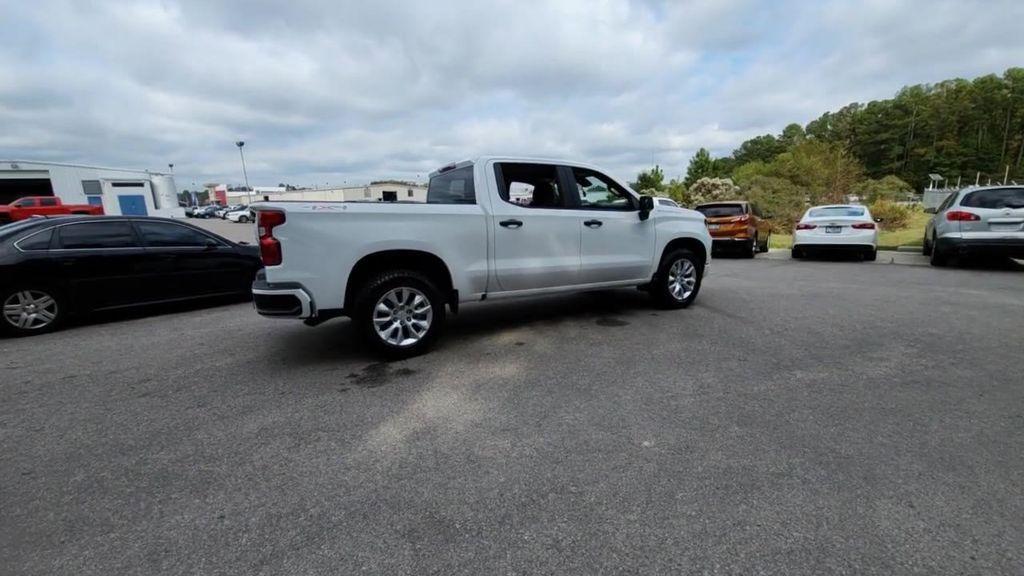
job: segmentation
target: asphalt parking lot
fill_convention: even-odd
[[[657,310],[637,291],[618,291],[466,306],[452,321],[440,348],[422,358],[379,364],[356,348],[347,320],[332,321],[316,328],[259,317],[244,303],[76,327],[31,339],[0,340],[4,368],[0,394],[0,568],[4,574],[632,574],[673,573],[1024,574],[1024,272],[758,259],[752,261],[718,259],[694,308],[672,312]]]

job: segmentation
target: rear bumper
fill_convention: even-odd
[[[263,316],[282,318],[307,319],[316,316],[316,308],[312,297],[302,285],[294,282],[278,283],[270,283],[266,281],[264,276],[258,276],[252,285],[253,303],[256,311]]]
[[[875,248],[877,244],[877,230],[868,230],[838,234],[830,234],[813,230],[795,231],[793,242],[794,247],[806,248],[810,249],[817,248],[824,249],[828,248],[841,249],[848,247],[852,249]]]
[[[936,243],[939,249],[961,254],[973,253],[1016,258],[1024,258],[1024,238],[972,238],[940,237]]]

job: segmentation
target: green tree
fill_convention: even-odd
[[[652,169],[640,172],[637,176],[636,182],[630,185],[637,191],[652,190],[657,193],[665,192],[664,173],[657,164]]]
[[[705,177],[709,178],[715,176],[716,172],[714,162],[709,151],[704,148],[700,148],[691,159],[688,166],[686,175],[683,183],[689,188],[698,180]]]
[[[880,179],[867,179],[852,185],[851,192],[860,197],[862,202],[866,204],[874,204],[880,200],[893,201],[903,200],[908,194],[913,193],[913,188],[907,183],[895,175],[888,175]]]

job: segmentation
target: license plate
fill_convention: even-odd
[[[826,226],[825,228],[825,232],[829,234],[837,234],[841,233],[843,227],[839,226]]]
[[[709,230],[716,230],[720,228],[720,225],[718,224],[709,224],[708,227]]]

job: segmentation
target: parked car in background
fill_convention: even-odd
[[[215,211],[215,215],[225,220],[226,214],[230,212],[247,208],[247,206],[242,204],[235,204],[222,207]]]
[[[1024,186],[993,186],[989,187],[970,187],[953,193],[936,209],[926,211],[934,214],[926,226],[923,245],[923,253],[930,256],[931,265],[945,266],[950,259],[974,255],[983,255],[1024,258]]]
[[[876,222],[881,221],[873,218],[867,207],[859,205],[826,205],[809,208],[795,227],[793,237],[792,258],[801,258],[811,252],[836,251],[850,251],[860,254],[865,260],[874,261],[877,255],[878,229]]]
[[[301,319],[312,325],[340,315],[350,315],[359,334],[378,352],[395,358],[423,352],[438,336],[448,307],[456,313],[460,303],[572,291],[638,286],[649,292],[665,308],[683,308],[695,301],[711,257],[711,242],[702,213],[658,204],[649,196],[641,196],[593,165],[530,159],[484,157],[447,166],[430,175],[426,203],[262,202],[255,206],[264,274],[252,287],[257,311],[266,316]]]
[[[256,246],[235,243],[185,222],[159,218],[106,216],[71,216],[55,218],[37,218],[0,226],[0,301],[3,305],[0,331],[14,335],[29,335],[52,331],[72,316],[159,303],[227,296],[248,297],[257,271],[261,267]]]
[[[193,211],[192,217],[196,218],[205,219],[215,217],[216,211],[222,208],[221,206],[216,204],[209,205],[200,207]]]
[[[658,204],[662,206],[675,207],[679,207],[679,204],[675,201],[671,199],[659,197],[655,199]]]
[[[227,220],[238,223],[247,223],[255,221],[255,215],[253,211],[246,206],[244,209],[228,212],[225,217]]]
[[[757,252],[768,252],[772,226],[756,205],[743,201],[729,201],[708,203],[696,206],[695,210],[704,214],[708,228],[714,243],[714,248],[720,250],[737,251],[744,256],[752,259]]]
[[[84,215],[104,215],[103,207],[89,204],[66,204],[57,196],[31,196],[21,198],[7,205],[0,205],[0,224],[27,219],[36,216],[51,216],[77,214]]]

